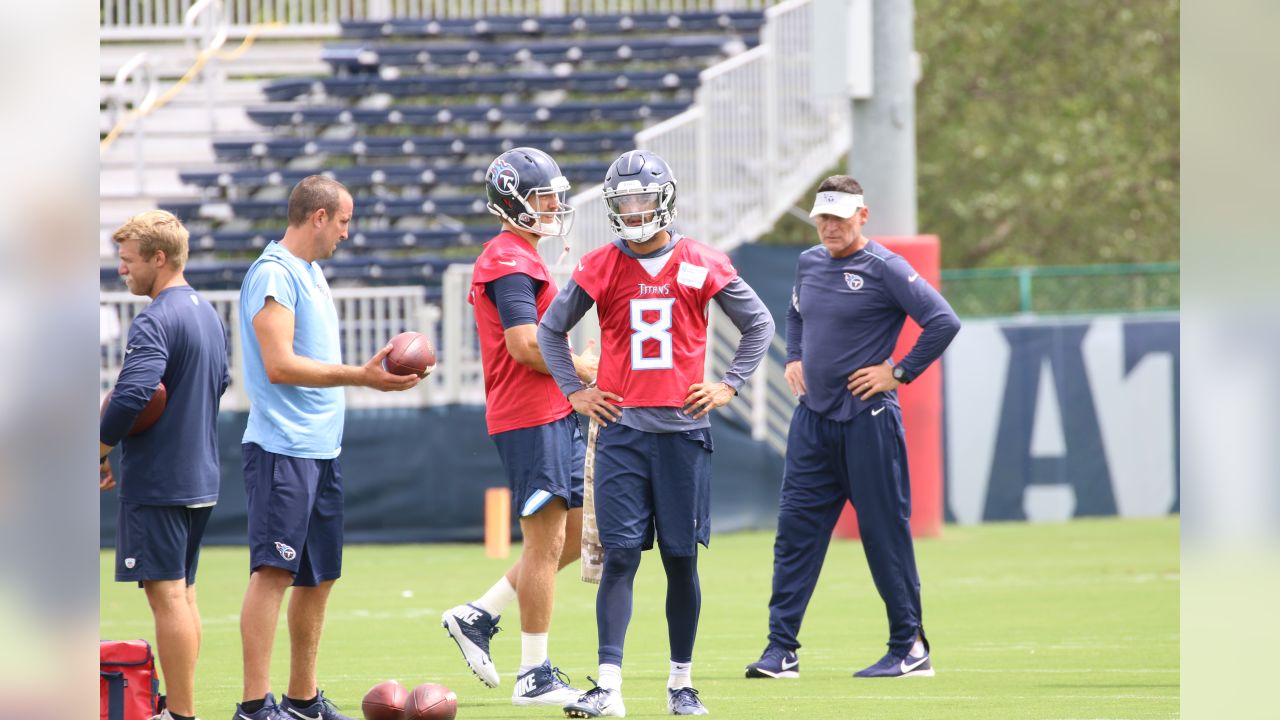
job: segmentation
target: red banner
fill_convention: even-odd
[[[915,537],[936,536],[941,533],[943,518],[943,445],[942,372],[940,363],[936,362],[910,384],[898,387],[898,392],[905,428],[912,499],[911,527]],[[906,259],[921,276],[936,288],[940,288],[940,244],[937,236],[925,235],[912,237],[875,237],[876,241]],[[899,360],[911,349],[922,329],[908,317],[893,354],[894,360]],[[856,518],[851,506],[846,505],[835,528],[834,537],[853,539],[859,537]]]

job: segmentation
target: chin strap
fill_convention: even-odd
[[[566,235],[562,252],[555,263],[556,267],[562,265],[570,253],[571,248]]]

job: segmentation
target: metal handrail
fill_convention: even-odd
[[[134,107],[133,116],[137,118],[135,133],[136,141],[134,151],[134,170],[137,181],[137,190],[139,194],[145,193],[145,159],[143,147],[144,129],[141,119],[154,108],[160,95],[160,87],[158,77],[148,52],[140,52],[132,57],[117,72],[113,81],[111,95],[108,100],[109,114],[112,126],[108,139],[112,139],[118,135],[125,122],[125,114],[124,107],[126,90],[129,80],[139,74],[145,81],[145,92],[142,98]]]
[[[186,45],[193,55],[198,55],[202,52],[215,52],[221,48],[227,39],[229,27],[222,0],[200,0],[190,6],[184,15],[183,26],[186,33]],[[197,46],[197,33],[194,26],[198,20],[205,20],[202,39],[206,41],[202,47]],[[211,9],[215,14],[206,15]],[[212,18],[214,22],[207,22]]]
[[[141,71],[146,83],[146,91],[142,100],[137,103],[136,108],[141,112],[147,112],[156,101],[160,92],[159,80],[149,54],[144,51],[136,54],[118,69],[112,84],[112,92],[108,100],[108,106],[113,127],[123,117],[125,89],[129,80],[134,77],[135,72]]]

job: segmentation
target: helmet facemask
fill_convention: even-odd
[[[529,190],[524,197],[517,197],[520,208],[514,217],[505,217],[514,225],[524,230],[543,237],[566,237],[570,232],[576,210],[567,204],[567,194],[570,188],[569,182],[562,175],[551,179],[550,185]],[[539,210],[549,206],[551,197],[555,197],[554,210]]]
[[[675,186],[669,182],[659,186],[652,184],[646,187],[640,185],[638,181],[623,181],[617,188],[606,189],[604,193],[609,221],[614,232],[620,237],[632,243],[642,244],[648,241],[671,224],[675,216],[674,200]]]

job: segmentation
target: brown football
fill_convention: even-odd
[[[392,348],[383,361],[384,368],[391,373],[399,375],[423,375],[436,364],[436,355],[426,336],[420,333],[410,331],[399,334],[390,341]]]
[[[418,686],[410,693],[405,705],[402,720],[452,720],[456,717],[457,709],[457,701],[456,694],[441,684],[425,683]]]
[[[130,435],[137,435],[149,429],[161,416],[167,403],[167,391],[163,383],[159,383],[148,403],[137,416],[133,425],[129,432]],[[100,414],[105,411],[109,403],[113,391],[109,391],[101,403]]]
[[[365,695],[362,702],[362,710],[365,720],[401,720],[408,694],[408,690],[395,680],[387,680],[372,687]]]

